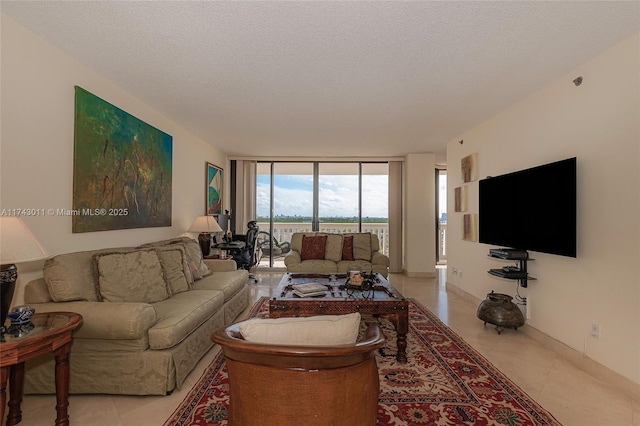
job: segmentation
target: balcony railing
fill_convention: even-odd
[[[312,232],[312,227],[311,223],[290,223],[274,223],[273,235],[278,242],[290,242],[293,233],[304,232]],[[362,232],[370,232],[378,236],[380,243],[380,251],[388,256],[389,244],[389,236],[388,223],[367,223],[362,225]],[[320,232],[337,233],[354,233],[359,232],[358,228],[358,224],[350,223],[320,223]],[[269,227],[269,223],[265,222],[258,222],[261,231],[268,231]]]

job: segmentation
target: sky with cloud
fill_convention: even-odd
[[[358,217],[358,175],[321,175],[319,182],[319,217]],[[309,175],[282,175],[276,174],[274,182],[274,211],[276,216],[312,216],[313,198],[313,177]],[[362,191],[363,217],[388,217],[388,175],[363,175],[362,179],[363,187]],[[259,174],[257,178],[257,216],[269,217],[269,202],[270,196],[269,175]]]

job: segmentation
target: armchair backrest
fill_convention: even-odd
[[[230,395],[229,426],[268,426],[276,424],[280,426],[297,426],[301,424],[308,426],[375,426],[376,422],[379,390],[379,380],[375,354],[376,349],[383,345],[385,340],[378,324],[369,326],[363,340],[354,344],[330,346],[299,346],[275,345],[247,342],[240,336],[238,323],[215,332],[211,339],[222,346],[228,370]]]

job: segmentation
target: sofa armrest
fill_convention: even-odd
[[[374,251],[372,255],[371,263],[377,265],[386,266],[384,267],[389,267],[390,263],[390,261],[388,257],[382,253],[378,251]]]
[[[231,259],[225,259],[227,260],[219,259],[204,259],[205,264],[207,265],[212,272],[225,272],[237,270],[237,265],[235,261]]]
[[[284,257],[284,262],[286,266],[288,266],[296,264],[301,263],[301,257],[299,252],[292,250]]]
[[[83,318],[83,323],[74,335],[74,338],[87,339],[120,340],[118,339],[130,340],[146,338],[149,329],[157,323],[156,310],[148,303],[124,303],[73,301],[71,302],[60,302],[40,303],[31,305],[37,313],[64,311],[79,313]]]

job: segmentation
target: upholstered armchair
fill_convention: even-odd
[[[377,323],[368,327],[363,338],[356,343],[318,346],[258,343],[246,340],[241,336],[244,321],[216,331],[211,340],[221,345],[225,355],[229,378],[230,397],[229,426],[300,426],[375,426],[376,422],[379,388],[379,380],[374,351],[385,343],[382,332]],[[285,331],[292,336],[300,333]],[[300,317],[292,320],[305,320]]]

